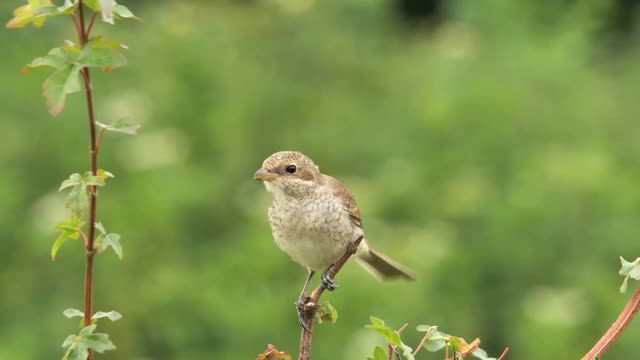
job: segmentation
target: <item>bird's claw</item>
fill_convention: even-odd
[[[301,297],[295,302],[298,319],[300,324],[307,332],[312,333],[312,331],[308,325],[307,323],[307,319],[305,315],[307,310],[305,307],[310,298],[308,297]]]
[[[332,265],[321,274],[321,286],[325,289],[330,291],[334,291],[335,289],[339,287],[339,286],[335,281],[329,274],[333,267],[333,265]]]

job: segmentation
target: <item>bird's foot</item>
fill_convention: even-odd
[[[330,291],[334,291],[335,289],[339,287],[339,286],[335,281],[329,274],[333,268],[333,265],[332,265],[324,271],[321,276],[321,286],[325,289]]]
[[[309,302],[310,297],[303,295],[295,302],[298,319],[300,324],[307,332],[312,333],[312,330],[311,330],[307,320],[309,312],[315,305],[315,304]],[[310,320],[313,321],[313,319]]]

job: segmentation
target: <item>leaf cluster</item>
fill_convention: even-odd
[[[478,338],[469,345],[463,338],[443,333],[437,330],[437,326],[421,325],[417,326],[416,330],[422,332],[427,332],[415,351],[409,346],[404,343],[401,338],[400,331],[397,331],[386,325],[384,321],[378,318],[371,316],[370,318],[371,324],[364,326],[382,335],[387,343],[393,348],[394,352],[401,355],[406,360],[415,360],[415,356],[421,347],[430,352],[436,352],[444,348],[451,349],[454,353],[454,359],[462,359],[469,355],[482,360],[496,360],[494,358],[489,357],[485,351],[476,346],[480,343]],[[368,360],[388,360],[388,353],[382,347],[377,346],[374,351],[372,356],[367,357]]]

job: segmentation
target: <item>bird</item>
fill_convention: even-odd
[[[322,272],[321,286],[330,291],[338,287],[334,280],[328,275],[333,266],[345,253],[350,245],[364,234],[362,218],[353,195],[345,185],[335,178],[321,173],[318,166],[307,156],[297,151],[281,151],[273,154],[264,160],[262,167],[255,172],[254,179],[262,181],[272,198],[272,204],[268,211],[268,216],[275,242],[279,248],[290,256],[292,260],[307,268],[308,275],[296,306],[301,324],[306,327],[300,310],[309,285],[315,273]],[[371,246],[366,237],[360,242],[353,259],[379,280],[396,279],[414,280],[415,276],[409,269],[388,257]]]

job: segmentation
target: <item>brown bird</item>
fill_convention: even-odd
[[[305,298],[308,286],[315,272],[323,271],[321,279],[322,286],[332,292],[338,285],[327,275],[332,266],[345,254],[347,247],[363,234],[362,220],[353,195],[341,182],[330,176],[322,174],[312,160],[301,153],[293,151],[282,151],[274,154],[267,158],[256,172],[253,178],[264,182],[266,188],[272,195],[272,205],[269,209],[269,219],[276,244],[294,260],[308,269],[308,275],[299,299]],[[414,276],[410,271],[370,246],[365,238],[360,244],[354,257],[356,261],[378,279],[403,278],[413,280]],[[303,325],[300,309],[301,299],[296,304],[300,320]]]

